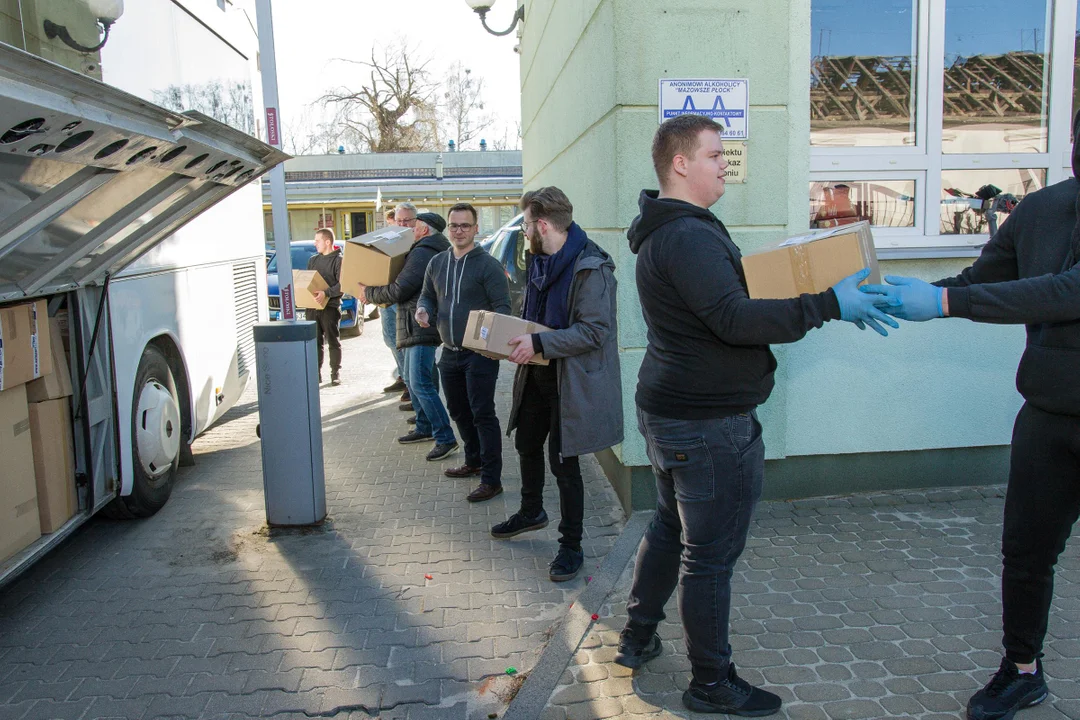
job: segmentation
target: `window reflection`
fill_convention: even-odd
[[[1042,188],[1046,185],[1046,171],[1033,169],[1000,169],[996,170],[955,170],[942,172],[942,193],[940,203],[940,233],[944,235],[957,234],[989,234],[1007,218],[1010,201],[1009,196],[1020,202],[1026,194]]]
[[[811,7],[812,56],[811,65],[811,144],[817,146],[900,146],[915,144],[915,98],[917,31],[917,0],[865,0],[856,4],[846,0],[814,0]]]
[[[878,227],[913,227],[915,223],[915,180],[860,180],[856,181],[827,181],[810,183],[810,228],[826,228],[849,224],[865,220]]]
[[[946,6],[945,61],[943,111],[943,153],[994,153],[1045,152],[1047,148],[1047,125],[1049,58],[1047,35],[1049,3],[1045,0],[1027,0],[1021,4],[1010,0],[948,0]]]

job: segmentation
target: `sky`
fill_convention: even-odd
[[[437,79],[445,69],[458,60],[484,80],[485,109],[498,115],[498,126],[486,133],[489,144],[507,130],[513,138],[520,118],[519,56],[512,50],[517,43],[516,32],[502,38],[489,35],[464,0],[274,0],[273,12],[281,112],[287,123],[309,105],[313,116],[322,114],[317,99],[334,86],[358,86],[366,76],[361,67],[334,59],[369,60],[374,47],[378,58],[384,45],[403,39],[421,56],[431,59],[432,76]],[[488,15],[488,23],[498,31],[508,27],[516,7],[516,0],[497,0]]]

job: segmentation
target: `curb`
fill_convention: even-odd
[[[565,615],[552,629],[552,635],[535,666],[529,672],[520,689],[503,714],[503,720],[537,720],[543,712],[563,673],[593,624],[592,616],[605,602],[624,571],[627,564],[635,554],[646,529],[653,516],[654,511],[639,511],[632,514],[619,537],[588,585]]]

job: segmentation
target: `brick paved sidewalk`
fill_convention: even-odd
[[[732,635],[733,659],[742,678],[780,693],[786,705],[778,716],[799,720],[875,719],[893,717],[927,720],[961,719],[968,697],[988,680],[1000,663],[1000,543],[1003,487],[990,487],[761,503],[733,584]],[[675,597],[667,607],[668,620],[659,628],[664,654],[634,673],[612,662],[626,616],[625,604],[633,567],[631,561],[542,712],[545,720],[597,718],[636,718],[715,717],[688,712],[680,701],[690,673]],[[1052,697],[1042,706],[1020,712],[1019,720],[1080,719],[1080,563],[1075,536],[1059,565],[1044,662]]]
[[[527,672],[543,648],[548,630],[585,586],[585,577],[558,586],[547,579],[547,566],[557,550],[555,521],[544,531],[503,542],[489,538],[489,527],[517,509],[520,483],[512,443],[504,446],[506,494],[484,504],[469,505],[464,498],[476,480],[449,480],[440,471],[463,460],[460,452],[442,463],[426,463],[427,444],[401,446],[393,439],[409,430],[395,397],[380,393],[389,380],[390,357],[375,322],[361,338],[345,340],[345,386],[322,390],[329,522],[321,530],[268,533],[265,523],[254,385],[226,418],[196,443],[197,466],[182,470],[171,501],[156,517],[140,522],[91,521],[78,534],[0,594],[0,718],[204,718],[283,717],[483,718],[502,709],[518,682],[504,672],[510,665]],[[624,513],[592,458],[583,463],[587,488],[584,548],[590,568],[600,561],[620,533]],[[505,422],[512,367],[502,365],[500,413]],[[558,516],[557,490],[551,481],[545,494],[548,513]]]

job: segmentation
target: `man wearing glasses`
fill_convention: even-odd
[[[469,502],[486,501],[502,493],[502,449],[500,424],[496,414],[494,398],[500,362],[482,356],[462,346],[469,313],[474,310],[487,310],[509,315],[511,308],[508,282],[501,264],[473,242],[478,230],[476,209],[466,202],[452,206],[448,214],[451,249],[435,256],[429,263],[415,317],[421,328],[436,324],[444,347],[438,364],[449,413],[457,425],[465,449],[465,463],[459,467],[447,469],[445,475],[452,478],[480,477],[480,484],[467,497]]]

